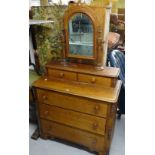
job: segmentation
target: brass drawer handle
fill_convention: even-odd
[[[94,76],[91,80],[91,83],[95,83],[96,82],[96,78]]]
[[[94,123],[93,124],[93,128],[95,131],[98,127],[98,123],[96,122]]]
[[[43,113],[46,115],[50,114],[49,113],[49,111],[47,110]]]
[[[64,73],[60,73],[60,78],[63,78],[64,77]]]
[[[99,104],[98,106],[97,104],[94,108],[94,112],[97,113],[98,113],[98,112],[100,108]]]

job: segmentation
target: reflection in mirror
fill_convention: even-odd
[[[70,18],[69,23],[69,55],[74,57],[79,56],[89,58],[89,57],[92,58],[94,54],[93,53],[93,25],[91,20],[88,16],[83,13],[76,13]]]

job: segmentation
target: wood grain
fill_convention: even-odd
[[[76,82],[64,80],[54,79],[46,77],[43,77],[33,83],[33,85],[34,87],[44,89],[51,90],[59,92],[62,92],[66,94],[70,94],[87,98],[93,99],[110,103],[116,103],[118,98],[122,82],[119,79],[117,82],[115,88],[112,88],[103,86],[97,87],[91,84],[87,84]]]
[[[73,64],[73,65],[69,63],[68,62],[67,66],[65,66],[58,61],[51,61],[53,62],[48,62],[50,63],[46,64],[46,67],[48,70],[53,69],[58,69],[68,71],[80,73],[92,75],[106,77],[110,78],[111,77],[117,78],[120,72],[120,69],[118,68],[108,67],[104,67],[104,69],[102,70],[96,70],[96,67],[92,65],[82,64]]]
[[[72,110],[89,114],[96,115],[94,116],[106,117],[107,115],[107,104],[108,103],[99,101],[86,98],[82,97],[78,97],[73,95],[70,95],[53,91],[44,90],[40,89],[37,89],[38,98],[38,102],[41,103],[50,104],[48,105],[53,105],[66,109]]]
[[[49,70],[48,73],[49,76],[63,79],[74,80],[76,81],[77,79],[77,74],[73,72],[66,71],[62,70],[52,69],[53,70]]]
[[[90,75],[78,74],[78,78],[77,76],[79,82],[84,82],[94,84],[100,85],[109,86],[109,87],[113,85],[112,84],[113,80],[110,78],[96,76]]]
[[[71,141],[88,147],[92,150],[98,150],[103,151],[104,147],[104,136],[94,134],[88,133],[90,132],[85,132],[81,130],[64,125],[50,121],[43,119],[41,119],[42,131],[44,134],[48,135],[52,135],[56,137]]]
[[[89,115],[82,113],[77,112],[65,109],[59,108],[55,106],[51,106],[44,104],[39,104],[40,113],[40,117],[46,119],[70,126],[75,127],[79,129],[81,129],[92,132],[93,133],[97,133],[103,135],[104,135],[105,129],[105,124],[106,122],[104,118],[97,117]]]

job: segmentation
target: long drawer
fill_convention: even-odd
[[[40,112],[40,117],[43,118],[53,121],[57,122],[74,127],[88,131],[92,132],[93,133],[97,133],[103,135],[104,135],[105,131],[105,126],[106,120],[103,118],[98,117],[77,112],[69,110],[68,110],[54,106],[50,106],[46,104],[41,104],[40,102],[39,106]]]
[[[89,133],[90,132],[84,132],[84,131],[73,128],[60,124],[50,121],[42,119],[41,120],[41,124],[42,132],[56,137],[59,138],[63,138],[63,139],[71,141],[76,143],[79,144],[89,147],[92,149],[96,150],[100,150],[100,151],[104,150],[104,136],[101,136]]]
[[[89,114],[96,115],[94,116],[106,117],[107,113],[108,105],[104,102],[99,101],[76,96],[52,91],[48,91],[39,89],[37,90],[38,98],[39,102],[44,103],[51,105],[53,105],[64,108],[81,112]]]

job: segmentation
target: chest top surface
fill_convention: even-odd
[[[33,84],[34,87],[43,89],[55,91],[64,93],[79,96],[89,98],[97,100],[104,101],[112,103],[118,102],[117,101],[120,90],[121,81],[119,80],[118,80],[116,85],[114,88],[110,87],[103,87],[105,86],[99,87],[95,87],[97,86],[82,83],[69,81],[67,80],[56,79],[54,78],[43,77],[41,78],[35,82]]]

